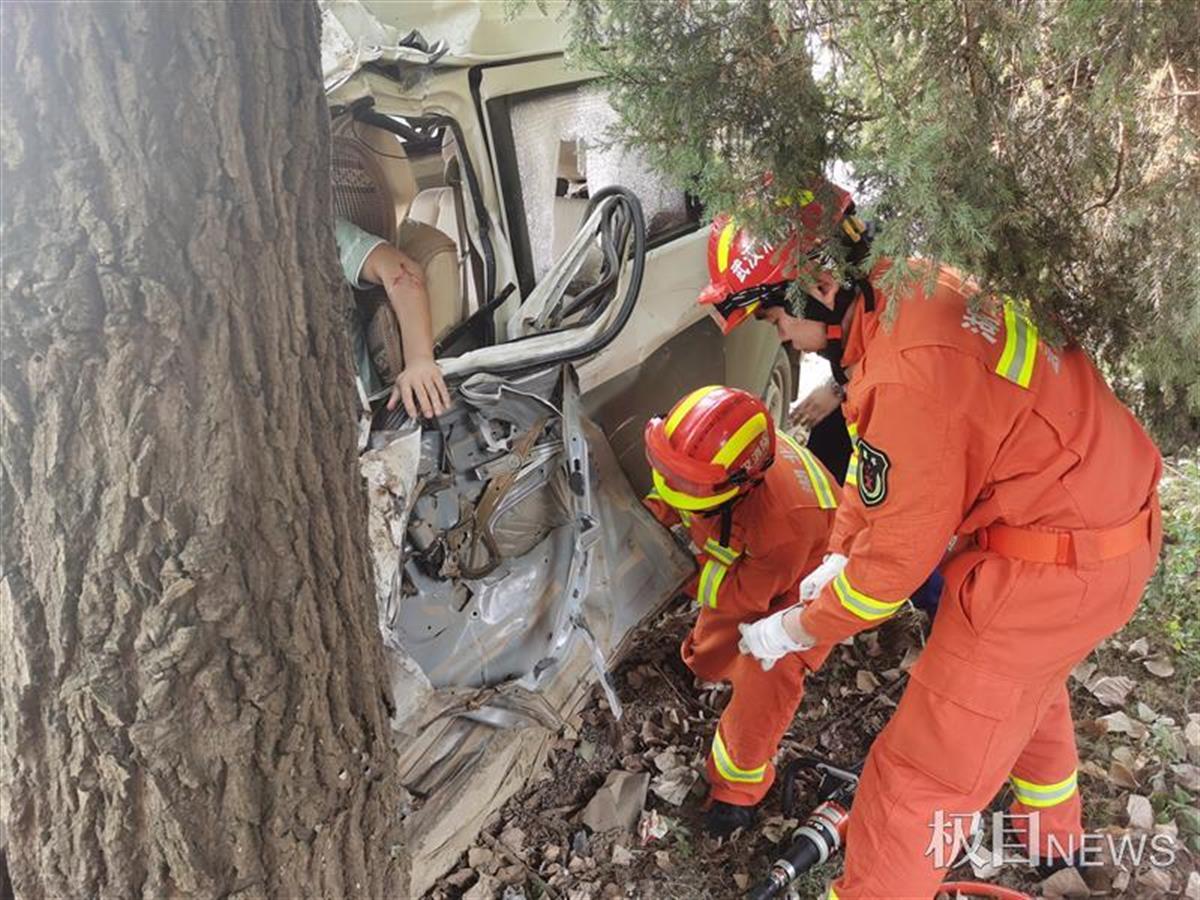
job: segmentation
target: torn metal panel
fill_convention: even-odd
[[[691,562],[682,556],[674,568],[660,564],[676,550],[644,512],[621,497],[630,490],[609,454],[603,456],[609,470],[600,475],[593,461],[592,444],[603,444],[602,435],[586,433],[573,376],[565,366],[515,379],[473,378],[461,387],[461,403],[421,438],[420,486],[403,526],[408,542],[398,576],[380,582],[386,644],[404,648],[436,687],[487,687],[515,679],[533,691],[553,674],[570,641],[592,635],[602,656],[611,653],[624,633],[686,577]],[[622,599],[586,607],[598,575],[606,589]],[[393,521],[387,533],[394,536],[399,526]],[[499,482],[502,493],[489,493]]]
[[[483,579],[455,585],[451,591],[435,590],[421,574],[413,572],[412,584],[419,590],[402,601],[402,612],[397,624],[397,638],[437,686],[464,685],[481,687],[535,674],[540,661],[548,658],[557,603],[561,595],[571,557],[570,537],[560,530],[544,539],[526,558],[512,562]]]
[[[542,766],[547,748],[566,720],[577,722],[577,713],[585,706],[592,681],[586,652],[580,647],[565,660],[558,676],[539,692],[531,693],[511,684],[477,691],[447,689],[438,691],[425,716],[414,722],[415,732],[400,739],[400,776],[418,798],[413,811],[404,819],[405,844],[413,862],[410,885],[398,887],[398,896],[421,896],[443,874],[451,869],[475,839],[482,824],[520,790]],[[526,724],[497,728],[478,719],[494,710],[524,719]]]
[[[394,720],[403,783],[415,798],[403,821],[414,866],[409,895],[420,895],[470,845],[484,820],[520,789],[540,765],[546,743],[580,707],[597,678],[603,678],[633,628],[666,600],[693,569],[693,562],[638,502],[600,431],[581,415],[576,378],[570,366],[557,366],[518,378],[473,377],[457,389],[455,407],[424,432],[376,434],[361,461],[371,497],[372,545],[379,575],[381,621],[397,713]],[[463,568],[481,565],[478,543],[471,550],[470,529],[487,526],[498,559],[494,568],[481,578],[464,577]],[[484,524],[474,518],[488,485],[505,476],[512,482]]]
[[[396,896],[419,897],[443,874],[454,867],[459,857],[476,841],[479,829],[490,814],[500,809],[540,768],[552,733],[542,729],[492,730],[485,745],[469,770],[464,770],[463,777],[440,792],[437,806],[428,805],[404,822],[404,830],[409,850],[420,865],[413,868],[411,891]]]
[[[427,41],[419,29],[398,27],[377,15],[359,0],[321,0],[321,60],[324,88],[327,93],[335,90],[368,63],[380,60],[422,66],[432,65],[444,57],[450,47],[443,41]]]
[[[599,678],[618,714],[621,704],[607,676],[630,631],[671,596],[695,565],[634,497],[604,437],[582,414],[577,376],[569,361],[601,351],[627,323],[637,297],[644,263],[645,228],[637,198],[617,188],[592,198],[599,216],[588,219],[605,255],[599,281],[567,303],[571,279],[558,279],[530,324],[574,325],[445,361],[443,368],[453,388],[451,408],[419,431],[398,415],[380,415],[385,430],[372,433],[361,463],[371,498],[371,545],[376,564],[381,629],[391,674],[401,778],[414,800],[403,812],[415,880],[408,894],[419,893],[471,842],[486,817],[522,786],[539,761],[547,740],[579,706]],[[563,272],[580,264],[575,257],[564,262]]]
[[[485,0],[404,0],[321,0],[322,22],[322,69],[327,91],[332,90],[365,64],[379,60],[404,64],[458,66],[526,57],[551,52],[563,52],[566,42],[565,0],[541,0],[537,3],[514,5]]]
[[[388,596],[397,575],[404,542],[403,525],[407,520],[416,487],[421,451],[421,432],[415,427],[405,432],[377,432],[370,438],[369,448],[360,456],[360,471],[367,486],[368,498],[368,537],[374,565],[376,593],[380,598]]]

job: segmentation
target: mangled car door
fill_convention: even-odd
[[[558,730],[598,680],[618,716],[621,704],[604,675],[634,627],[667,600],[692,570],[693,562],[639,504],[602,434],[582,413],[575,363],[603,350],[628,322],[639,292],[645,251],[645,228],[637,198],[620,188],[592,197],[578,234],[521,305],[519,337],[440,362],[452,391],[453,407],[436,420],[416,424],[399,412],[377,414],[361,462],[370,493],[370,533],[379,597],[380,626],[391,662],[403,771],[414,801],[405,821],[415,859],[413,895],[454,861],[492,810],[519,788],[538,762],[546,738]]]

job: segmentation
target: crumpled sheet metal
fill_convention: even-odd
[[[558,660],[566,655],[572,642],[590,635],[595,642],[601,666],[632,628],[668,597],[689,574],[694,564],[637,501],[600,431],[580,417],[574,381],[564,375],[562,391],[562,452],[524,470],[509,496],[521,499],[513,508],[500,507],[499,516],[524,512],[500,529],[509,548],[521,546],[514,529],[543,530],[546,535],[522,555],[505,557],[496,568],[480,579],[438,580],[407,564],[405,572],[418,591],[397,601],[395,592],[388,596],[395,614],[389,621],[391,642],[401,646],[416,660],[435,687],[488,687],[513,679],[532,691],[553,675]],[[565,468],[580,469],[588,474],[568,488]]]
[[[551,740],[586,704],[594,674],[586,649],[579,643],[560,665],[558,675],[533,693],[513,682],[486,689],[444,689],[435,691],[420,715],[397,729],[400,778],[419,800],[403,823],[409,854],[413,860],[412,882],[404,896],[422,896],[437,878],[451,869],[464,851],[474,842],[481,826],[539,770]]]
[[[423,591],[402,601],[397,626],[397,640],[416,659],[435,686],[489,686],[527,674],[549,652],[555,605],[560,601],[571,553],[570,529],[559,527],[545,537],[533,550],[518,559],[505,561],[490,574],[479,580],[465,581],[469,597],[460,609],[447,602],[445,593]]]
[[[485,819],[521,788],[540,763],[549,739],[580,709],[598,676],[614,663],[632,629],[665,602],[692,571],[695,564],[639,503],[599,428],[580,416],[573,372],[560,370],[559,393],[549,391],[554,378],[522,378],[514,387],[538,395],[527,400],[542,409],[552,400],[560,402],[559,450],[537,460],[497,512],[500,530],[552,526],[529,551],[506,560],[486,577],[472,582],[452,579],[416,581],[416,597],[388,589],[381,604],[381,622],[397,711],[393,719],[402,781],[416,799],[405,812],[404,827],[413,864],[411,891],[418,896],[469,846]],[[402,558],[396,546],[409,513],[418,478],[430,474],[413,466],[412,457],[420,454],[420,437],[406,437],[406,443],[389,442],[364,454],[364,472],[372,499],[372,548],[385,563]],[[524,421],[517,394],[502,387],[498,394],[475,394],[478,411],[497,403],[510,423]],[[417,633],[432,634],[431,626],[453,630],[436,649]],[[586,468],[586,477],[567,480],[565,462]],[[479,464],[460,446],[450,451],[468,467]],[[520,550],[521,535],[503,532],[502,542]],[[575,573],[581,596],[565,589]]]
[[[323,83],[326,93],[331,93],[347,81],[366,64],[381,59],[424,65],[444,55],[449,47],[443,42],[426,43],[417,33],[404,35],[396,28],[381,21],[358,0],[320,0],[321,20],[321,62]]]
[[[383,599],[391,592],[403,552],[405,523],[414,497],[421,452],[421,433],[419,427],[403,433],[375,434],[372,441],[383,445],[362,453],[359,459],[360,472],[366,483],[368,495],[368,539],[374,565],[376,596]]]
[[[379,601],[379,622],[384,641],[385,658],[394,709],[393,717],[396,722],[408,721],[426,706],[433,693],[433,686],[416,661],[392,639],[386,624],[387,606],[385,601],[396,581],[403,551],[404,528],[414,497],[421,451],[421,433],[419,427],[403,433],[376,433],[371,439],[377,446],[362,453],[359,458],[360,472],[366,483],[368,498],[368,538],[374,571],[376,595]]]
[[[600,540],[591,584],[583,602],[583,617],[610,664],[623,651],[625,640],[637,625],[668,601],[695,570],[695,561],[651,515],[634,492],[600,429],[590,420],[584,419],[583,431],[588,440],[595,472],[593,500],[596,506]]]

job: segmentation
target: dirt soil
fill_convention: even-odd
[[[694,616],[694,606],[683,598],[644,629],[632,653],[615,672],[615,686],[625,709],[618,723],[597,689],[576,728],[567,728],[553,746],[542,776],[505,807],[457,869],[430,891],[430,900],[536,900],[599,900],[630,897],[651,900],[739,897],[764,874],[786,844],[796,823],[783,815],[778,784],[765,802],[756,828],[721,842],[703,833],[704,765],[716,720],[728,696],[728,688],[698,685],[679,659],[678,647]],[[1088,886],[1062,876],[1042,885],[1025,866],[979,871],[990,882],[1018,888],[1034,896],[1196,896],[1200,882],[1186,816],[1181,828],[1178,812],[1200,774],[1200,722],[1192,686],[1150,674],[1138,652],[1150,649],[1109,641],[1071,679],[1080,731],[1081,779],[1089,828],[1128,832],[1130,795],[1171,794],[1175,804],[1156,802],[1154,831],[1177,834],[1181,848],[1173,867],[1155,870],[1145,858],[1142,866],[1102,866],[1088,872]],[[924,614],[911,610],[834,652],[823,670],[808,680],[805,701],[780,750],[780,769],[800,754],[815,753],[845,765],[860,761],[894,709],[930,625]],[[638,831],[613,830],[595,835],[579,821],[581,811],[613,770],[650,773],[652,779]],[[696,778],[681,804],[670,803],[653,790],[681,760]],[[799,881],[794,897],[817,898],[838,868],[835,859]],[[1112,680],[1129,691],[1119,704],[1106,706],[1087,686],[1095,685],[1109,703]],[[813,786],[805,782],[799,795],[802,811],[815,803]],[[974,881],[969,862],[953,876]],[[1102,720],[1116,709],[1129,721],[1117,718]],[[1168,753],[1161,741],[1174,742]],[[1002,793],[997,808],[1009,801]]]

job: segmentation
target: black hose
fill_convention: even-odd
[[[605,255],[604,267],[602,271],[606,277],[606,283],[615,283],[621,272],[621,258],[616,249],[623,251],[627,244],[631,225],[630,219],[621,206],[617,205],[608,209],[605,226],[616,234],[611,242],[613,246]],[[575,325],[589,325],[604,312],[606,305],[596,303]],[[574,314],[582,305],[577,302],[571,305],[564,317]]]
[[[754,887],[746,895],[746,900],[771,900],[779,895],[780,892],[787,884],[780,885],[773,881],[764,881]]]

